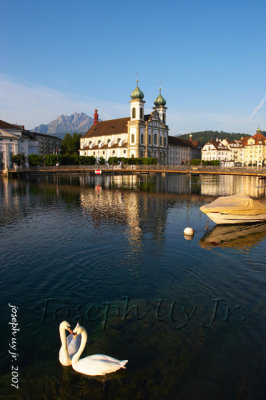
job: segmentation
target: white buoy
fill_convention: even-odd
[[[190,227],[186,227],[184,230],[184,235],[189,236],[193,236],[194,235],[194,231],[193,228]]]

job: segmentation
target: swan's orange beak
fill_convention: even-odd
[[[77,334],[78,333],[74,333],[71,328],[68,328],[68,331],[71,332],[69,333],[73,335],[74,339],[76,338]]]

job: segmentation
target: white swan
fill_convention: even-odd
[[[70,324],[66,321],[64,321],[60,323],[59,329],[60,337],[62,345],[59,352],[59,359],[60,363],[64,366],[70,366],[72,363],[72,358],[79,348],[81,343],[81,335],[72,334],[74,333],[71,329]],[[66,330],[67,330],[71,333],[67,338],[66,336]],[[79,323],[78,322],[75,328],[75,329],[79,327]]]
[[[81,326],[77,326],[72,333],[81,334],[81,344],[79,349],[72,359],[72,366],[74,370],[80,373],[93,376],[100,375],[105,375],[109,373],[115,372],[121,368],[125,368],[125,364],[129,361],[127,360],[123,360],[121,361],[109,356],[100,354],[91,355],[86,357],[82,359],[79,359],[86,345],[87,339],[87,333],[85,328]]]

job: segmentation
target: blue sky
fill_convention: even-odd
[[[62,1],[0,0],[1,10],[0,39],[0,119],[15,123],[23,124],[29,129],[42,123],[48,123],[59,115],[77,112],[85,112],[92,116],[94,108],[98,108],[100,117],[105,120],[129,115],[130,92],[135,88],[136,72],[139,72],[139,85],[145,95],[145,113],[150,113],[161,83],[163,96],[167,99],[167,121],[172,135],[207,129],[254,133],[258,125],[266,131],[266,0],[178,0],[114,1],[66,0]]]

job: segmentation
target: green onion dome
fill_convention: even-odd
[[[154,102],[154,105],[157,106],[164,106],[166,105],[166,101],[162,95],[161,94],[161,88],[160,91],[159,95]]]
[[[139,89],[138,84],[138,80],[137,82],[137,86],[135,90],[131,93],[131,96],[132,100],[137,99],[138,99],[142,100],[144,97],[144,93]]]

